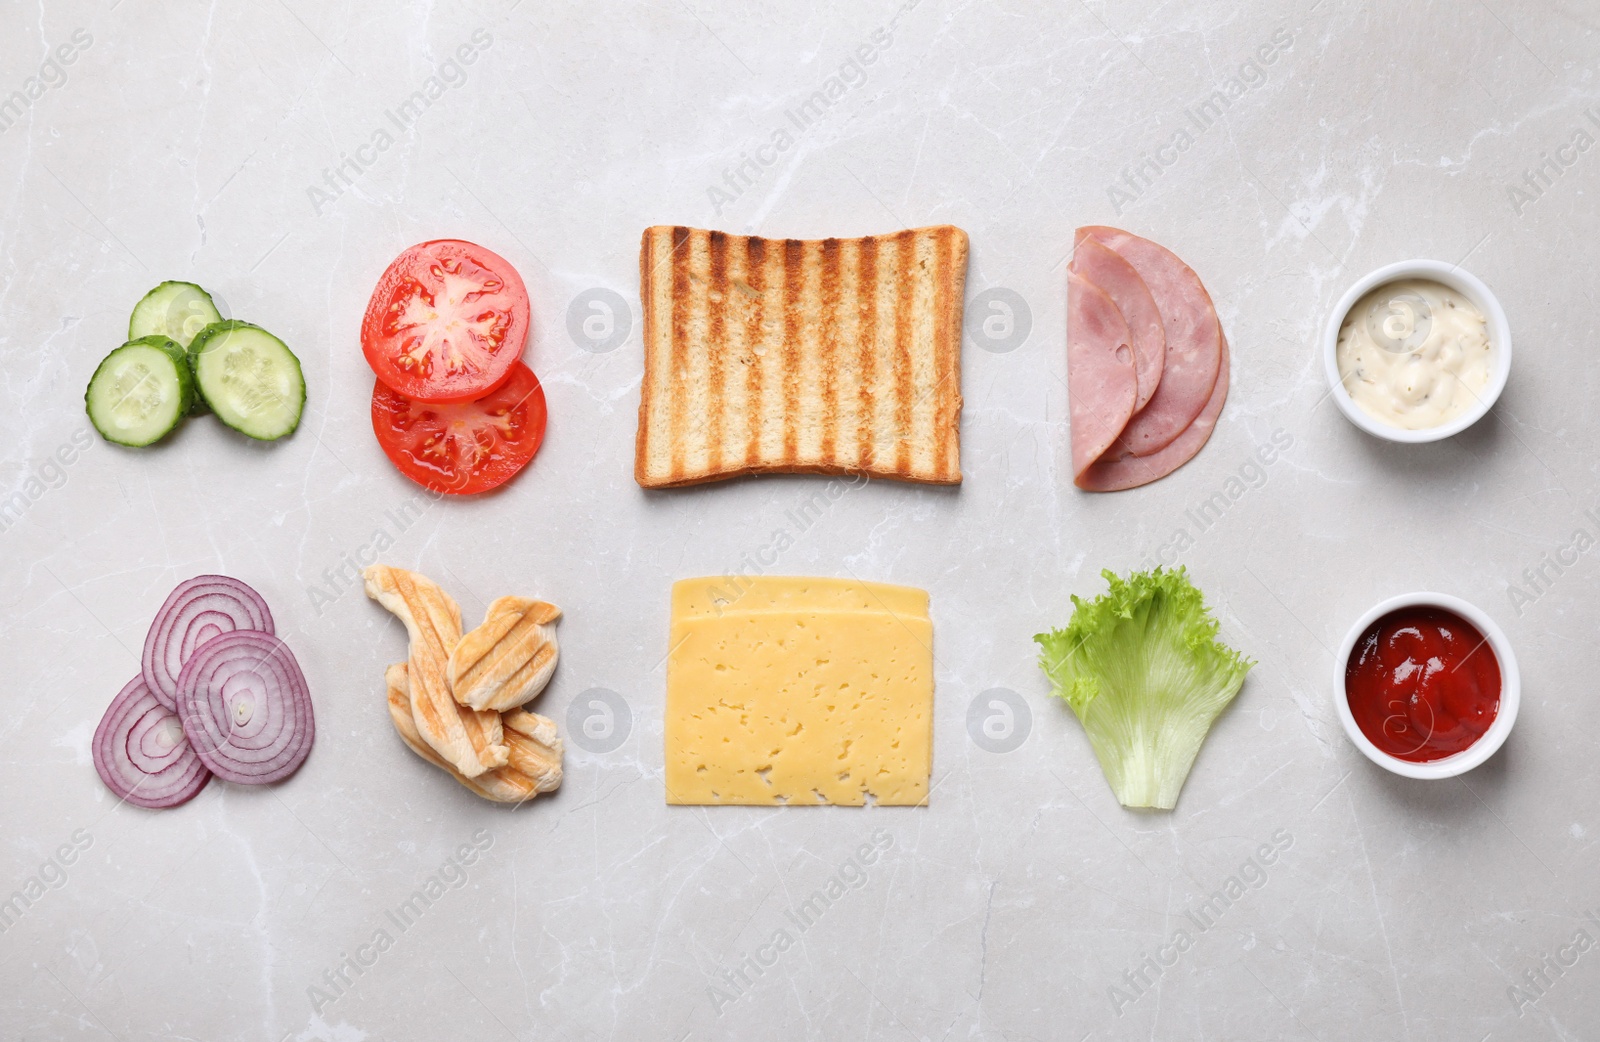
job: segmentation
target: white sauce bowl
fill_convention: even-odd
[[[1460,598],[1434,592],[1419,592],[1392,597],[1377,604],[1355,622],[1335,655],[1334,698],[1336,712],[1349,740],[1373,762],[1394,773],[1416,779],[1440,779],[1458,776],[1482,764],[1502,746],[1516,721],[1520,707],[1520,672],[1510,642],[1501,628],[1484,612]],[[1447,757],[1427,762],[1406,761],[1379,750],[1361,730],[1350,708],[1345,685],[1346,666],[1359,639],[1375,621],[1395,610],[1414,607],[1434,607],[1449,610],[1472,624],[1484,635],[1498,662],[1502,681],[1498,713],[1488,730],[1471,747]]]
[[[1393,263],[1375,270],[1350,287],[1332,311],[1323,335],[1323,353],[1332,398],[1350,421],[1369,434],[1398,443],[1423,443],[1445,439],[1471,426],[1491,410],[1508,380],[1512,356],[1512,343],[1508,320],[1498,300],[1483,282],[1460,267],[1433,260],[1418,259]],[[1407,278],[1428,279],[1443,284],[1472,301],[1484,313],[1493,359],[1493,369],[1487,389],[1467,411],[1447,424],[1421,429],[1401,429],[1374,417],[1353,399],[1341,378],[1337,354],[1339,332],[1352,307],[1369,292],[1385,284]]]

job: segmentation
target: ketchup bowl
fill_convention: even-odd
[[[1335,658],[1334,704],[1348,739],[1370,760],[1393,773],[1420,780],[1456,777],[1484,762],[1501,747],[1516,721],[1520,705],[1520,673],[1508,638],[1492,619],[1469,602],[1445,594],[1422,592],[1392,597],[1374,606],[1352,625]]]

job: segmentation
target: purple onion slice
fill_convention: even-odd
[[[221,575],[201,575],[186,581],[174,589],[157,614],[147,634],[143,650],[141,669],[144,682],[166,708],[176,711],[178,678],[188,660],[200,646],[219,635],[232,631],[249,630],[271,635],[276,631],[270,611],[261,595],[240,580]]]
[[[113,701],[96,730],[92,747],[94,766],[107,787],[122,800],[145,808],[164,808],[182,804],[201,792],[212,776],[191,746],[175,713],[161,705],[140,676],[129,682]]]
[[[189,742],[204,765],[224,780],[246,784],[267,784],[293,775],[309,754],[315,731],[312,705],[306,680],[291,650],[277,637],[249,630],[238,630],[213,637],[193,652],[178,679],[178,715]]]

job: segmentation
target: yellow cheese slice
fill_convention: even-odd
[[[665,723],[665,779],[669,804],[926,804],[931,769],[933,677],[932,630],[925,590],[849,580],[789,577],[709,578],[682,580],[673,586]]]

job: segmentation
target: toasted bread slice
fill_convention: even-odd
[[[446,761],[423,740],[412,715],[407,664],[398,663],[388,666],[385,674],[388,707],[394,727],[407,746],[419,756],[448,773],[466,788],[483,798],[502,803],[520,803],[559,787],[562,778],[561,759],[563,748],[552,720],[525,712],[505,715],[506,738],[510,749],[510,763],[469,779]]]
[[[468,778],[505,765],[509,757],[498,712],[478,712],[456,703],[448,684],[448,658],[460,639],[460,607],[431,580],[412,572],[377,564],[363,570],[365,593],[395,615],[405,624],[409,638],[408,675],[413,714],[420,734],[435,751]]]
[[[449,661],[449,685],[457,702],[475,709],[505,711],[524,705],[544,690],[556,668],[558,651],[553,624],[562,614],[553,604],[529,598],[511,596],[501,597],[488,606],[484,623],[463,636],[452,652]]]
[[[636,479],[642,487],[664,489],[762,472],[853,474],[936,484],[958,484],[962,314],[969,240],[963,230],[946,225],[854,239],[772,240],[676,226],[652,226],[643,234],[640,263],[646,357],[636,447]]]

